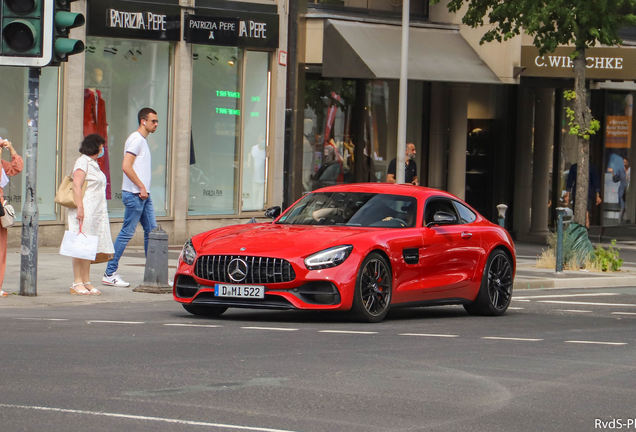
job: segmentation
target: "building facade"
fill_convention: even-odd
[[[574,182],[578,151],[577,136],[570,135],[566,110],[573,103],[564,97],[564,91],[573,90],[574,74],[569,55],[574,49],[561,46],[552,53],[541,56],[529,40],[525,40],[521,49],[518,118],[519,125],[515,177],[514,218],[513,231],[518,239],[543,242],[556,221],[556,207],[566,207],[566,216],[572,216],[573,208],[571,191]],[[586,77],[588,81],[587,102],[595,119],[599,120],[601,128],[590,140],[590,151],[589,234],[594,241],[608,241],[612,239],[629,240],[636,238],[636,194],[630,186],[634,140],[633,133],[633,104],[636,74],[633,67],[636,62],[636,50],[626,33],[626,44],[620,47],[595,47],[586,50]]]
[[[411,2],[408,85],[407,141],[415,145],[418,180],[421,185],[444,189],[466,200],[489,219],[493,219],[496,203],[513,201],[512,181],[516,115],[508,107],[516,105],[516,85],[519,80],[514,75],[520,44],[515,41],[489,46],[479,46],[480,33],[461,25],[457,15],[448,13],[445,4],[432,5],[417,0]],[[295,143],[297,166],[289,180],[297,196],[323,186],[341,183],[386,181],[388,166],[396,156],[401,36],[401,3],[381,0],[331,2],[307,3],[307,13],[298,19],[304,20],[304,68],[302,149],[298,138]]]
[[[121,0],[74,1],[74,10],[87,16],[87,26],[74,30],[72,36],[85,41],[86,52],[73,56],[61,68],[45,67],[41,75],[37,197],[40,217],[40,245],[58,246],[66,223],[65,209],[52,201],[62,176],[70,173],[77,157],[79,143],[86,134],[98,133],[107,139],[106,155],[98,161],[108,180],[107,199],[113,237],[117,235],[122,223],[124,207],[121,200],[122,166],[125,139],[138,128],[137,112],[146,106],[157,110],[160,124],[156,132],[147,137],[152,157],[151,193],[158,223],[169,233],[171,245],[182,243],[195,233],[221,226],[244,222],[253,217],[262,217],[264,209],[282,201],[282,139],[284,127],[285,68],[278,55],[285,50],[287,22],[280,5],[273,1],[254,2],[203,0],[159,0],[148,2]],[[0,96],[6,105],[0,129],[0,136],[11,139],[19,153],[25,156],[27,123],[24,91],[28,69],[3,67],[0,71]],[[12,178],[5,192],[20,216],[25,178],[23,174]],[[20,245],[20,226],[10,229],[9,242],[12,247]],[[138,232],[132,243],[143,244],[143,237]]]

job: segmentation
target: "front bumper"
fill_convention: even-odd
[[[284,283],[258,284],[265,286],[264,299],[232,298],[215,296],[214,281],[198,278],[194,272],[194,267],[180,262],[173,289],[173,296],[176,301],[183,304],[224,306],[242,308],[268,309],[341,310],[347,310],[351,307],[357,272],[357,268],[350,268],[344,263],[340,266],[328,269],[311,271],[293,265],[297,276],[293,281]]]

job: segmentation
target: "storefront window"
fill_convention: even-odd
[[[603,198],[604,203],[603,226],[634,223],[636,207],[635,202],[636,195],[630,187],[631,173],[631,162],[633,154],[632,148],[633,104],[634,99],[633,94],[608,92],[606,96],[605,121],[605,171],[603,176],[604,186]]]
[[[142,108],[149,107],[156,111],[159,119],[159,126],[154,134],[147,137],[152,157],[152,175],[150,193],[152,198],[156,216],[166,216],[168,206],[167,197],[169,149],[168,143],[170,118],[169,114],[170,62],[171,44],[164,42],[142,41],[95,37],[88,37],[86,43],[86,53],[84,117],[84,135],[99,133],[107,140],[106,155],[98,160],[101,168],[108,178],[107,195],[109,213],[111,217],[123,217],[124,207],[121,198],[122,172],[121,168],[123,159],[125,142],[129,135],[138,128],[137,114]]]
[[[336,184],[359,182],[385,182],[390,161],[397,156],[398,91],[399,83],[395,80],[364,80],[324,79],[318,75],[309,75],[306,81],[303,156],[303,187],[305,192]],[[409,106],[407,117],[407,142],[413,143],[419,155],[422,148],[422,108],[423,86],[421,82],[409,82],[409,99],[418,102]],[[362,146],[362,163],[356,163],[355,157],[357,145]],[[422,168],[418,163],[417,170],[419,176]],[[356,174],[356,166],[361,171]]]
[[[245,106],[243,118],[244,122],[243,127],[244,132],[243,143],[243,174],[242,211],[263,210],[265,203],[265,190],[267,174],[266,140],[268,129],[268,117],[269,53],[265,52],[253,52],[247,51],[245,65],[245,83],[244,96]]]
[[[58,129],[59,116],[58,107],[59,69],[55,67],[41,69],[40,83],[37,168],[37,201],[39,216],[39,220],[57,220],[56,207],[53,201],[56,190],[59,161],[57,157]],[[10,140],[18,153],[22,156],[26,163],[28,103],[28,68],[4,67],[0,69],[0,108],[2,112],[2,119],[0,123],[0,137]],[[17,219],[21,221],[21,215],[26,184],[26,165],[23,172],[15,176],[10,177],[10,182],[4,189],[5,198],[15,208]],[[0,155],[4,160],[10,160],[9,152],[5,151]]]
[[[234,47],[194,45],[193,54],[192,130],[191,137],[189,215],[227,215],[250,211],[262,210],[266,204],[268,126],[269,116],[270,54],[266,52],[247,51]]]
[[[193,49],[192,131],[191,135],[189,215],[236,214],[238,210],[241,101],[242,96],[240,82],[242,62],[242,51],[234,47],[200,46],[196,44]]]

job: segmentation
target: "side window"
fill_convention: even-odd
[[[462,224],[474,222],[476,219],[476,215],[468,208],[462,204],[458,202],[455,201],[454,203],[457,209],[460,216],[460,220]]]
[[[434,221],[434,216],[436,212],[442,211],[456,216],[457,218],[457,213],[453,204],[451,200],[444,198],[434,198],[428,200],[425,206],[424,225]]]

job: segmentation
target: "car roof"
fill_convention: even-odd
[[[357,183],[355,184],[344,184],[322,188],[312,191],[312,193],[321,192],[341,192],[376,193],[410,196],[422,199],[426,199],[430,196],[442,196],[454,199],[458,198],[447,192],[435,189],[407,184],[373,183]]]

